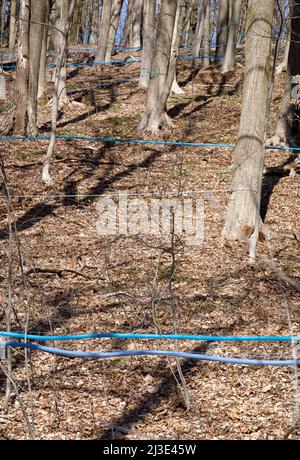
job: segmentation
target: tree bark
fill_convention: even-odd
[[[204,26],[208,4],[208,0],[203,0],[203,2],[201,2],[200,11],[199,11],[197,27],[196,33],[195,42],[193,53],[193,55],[197,57],[200,55],[200,51],[203,40],[204,28]]]
[[[211,47],[210,26],[210,3],[208,0],[207,4],[204,22],[203,41],[203,46],[204,56],[205,56],[203,60],[203,67],[206,67],[210,65],[210,61]]]
[[[140,88],[148,88],[150,80],[151,64],[153,53],[154,38],[155,24],[155,10],[156,4],[155,0],[146,0],[145,11],[144,23],[143,54],[139,85]]]
[[[270,90],[271,74],[270,63],[275,0],[264,2],[260,0],[251,0],[249,5],[247,26],[246,47],[245,77],[242,109],[238,139],[233,163],[234,175],[232,183],[232,193],[229,205],[224,231],[224,235],[228,238],[248,240],[250,248],[250,257],[254,259],[261,223],[260,212],[261,194],[266,136],[270,103]]]
[[[48,185],[52,184],[52,179],[49,172],[50,164],[54,150],[56,137],[57,121],[58,111],[60,98],[61,78],[61,70],[64,64],[66,57],[68,43],[68,39],[76,2],[78,0],[58,0],[63,2],[62,6],[67,12],[65,19],[62,23],[62,38],[60,42],[61,46],[56,61],[56,70],[54,88],[52,103],[51,126],[51,135],[42,171],[42,180]]]
[[[164,0],[161,5],[158,21],[154,53],[151,68],[150,83],[147,96],[146,108],[139,125],[139,129],[145,131],[156,132],[160,129],[169,128],[173,126],[166,111],[167,100],[170,93],[175,74],[176,64],[176,57],[172,52],[176,41],[177,29],[176,18],[178,18],[178,8],[180,8],[180,1]]]
[[[105,59],[108,44],[110,28],[111,19],[112,11],[112,0],[103,0],[102,14],[101,18],[100,27],[100,33],[98,43],[98,50],[95,58],[95,62],[103,62]]]
[[[15,125],[14,132],[15,134],[24,135],[26,134],[27,120],[27,111],[28,89],[29,63],[29,30],[30,8],[30,0],[21,0],[20,7],[20,23],[17,44],[17,60],[16,83],[16,104]]]
[[[11,0],[10,11],[10,15],[9,34],[9,47],[12,51],[14,49],[16,40],[16,34],[17,30],[16,25],[16,12],[17,4],[16,0]]]
[[[97,37],[99,26],[99,0],[94,0],[93,4],[92,17],[91,30],[91,34],[89,42],[91,44],[97,44]]]
[[[45,92],[47,77],[46,79],[47,73],[46,61],[47,53],[48,30],[48,28],[46,25],[43,30],[42,43],[40,60],[40,64],[38,84],[38,96],[37,94],[38,99],[42,98]],[[49,0],[46,0],[46,6],[45,10],[44,19],[45,24],[49,24],[49,18],[51,5]]]
[[[144,0],[135,0],[134,4],[134,8],[133,11],[134,11],[132,27],[132,41],[131,46],[134,47],[140,47],[142,43],[142,38],[143,8]]]
[[[115,41],[116,34],[119,22],[122,6],[123,0],[114,0],[114,2],[112,10],[109,33],[106,51],[105,56],[105,62],[107,62],[111,61],[112,51]]]
[[[229,0],[220,0],[219,5],[219,10],[217,26],[216,55],[225,55],[227,41],[228,35],[229,10]],[[216,58],[216,64],[222,63],[224,61],[224,57],[222,58]]]
[[[242,0],[229,0],[229,12],[230,10],[229,19],[229,26],[227,44],[226,49],[222,71],[225,72],[229,71],[234,70],[235,66],[235,53],[237,45],[240,20],[241,16],[242,4]]]

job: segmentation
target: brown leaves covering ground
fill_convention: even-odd
[[[294,236],[299,234],[299,177],[268,177],[264,184],[264,199],[269,201],[265,222],[270,232],[270,240],[259,245],[260,258],[256,266],[248,266],[246,244],[224,243],[221,235],[224,215],[229,196],[232,150],[70,141],[57,141],[55,160],[51,163],[55,185],[49,190],[40,181],[42,159],[46,150],[46,142],[2,142],[2,152],[9,184],[25,269],[36,267],[75,270],[58,273],[35,273],[27,276],[25,290],[20,275],[16,244],[14,248],[14,306],[23,325],[29,313],[29,332],[52,334],[77,334],[87,332],[152,332],[218,335],[288,335],[292,332],[299,335],[299,299],[296,290],[279,279],[277,274],[263,261],[271,258],[292,280],[299,280],[299,245]],[[236,366],[195,361],[180,361],[191,401],[191,409],[187,411],[180,387],[173,376],[177,374],[175,359],[139,357],[106,361],[70,359],[32,352],[29,367],[25,363],[24,352],[16,349],[13,353],[14,365],[13,375],[28,414],[34,418],[37,439],[266,439],[299,438],[299,432],[292,430],[300,403],[295,368]],[[145,93],[137,88],[138,64],[121,67],[89,68],[71,72],[68,81],[71,103],[60,112],[59,134],[111,137],[142,138],[196,142],[235,143],[238,129],[242,86],[242,69],[225,79],[213,67],[199,73],[190,81],[191,67],[183,62],[180,66],[178,79],[185,92],[169,99],[169,111],[177,127],[171,132],[145,136],[136,129],[145,101]],[[118,236],[100,237],[96,232],[97,204],[99,196],[126,190],[131,193],[176,192],[179,188],[183,191],[193,191],[192,197],[205,199],[205,241],[200,247],[192,247],[175,240],[176,270],[172,278],[175,303],[170,300],[169,284],[171,269],[170,241],[163,241],[165,250],[161,252],[155,239]],[[54,343],[72,350],[169,349],[243,358],[273,359],[291,359],[291,348],[288,344],[256,343],[209,343],[108,340]],[[12,439],[28,438],[28,434],[17,400],[13,398],[8,410],[0,414],[0,437]],[[6,205],[1,201],[1,303],[4,307],[8,299],[6,278],[8,250]],[[50,107],[42,104],[39,113],[40,133],[49,131]],[[266,161],[268,166],[282,165],[290,156],[284,152],[268,152]],[[270,123],[274,128],[283,86],[283,77],[279,77]],[[14,91],[13,74],[8,76],[10,92]],[[6,380],[0,375],[2,394]],[[1,323],[1,329],[5,329],[4,308]],[[20,329],[15,320],[14,330]]]

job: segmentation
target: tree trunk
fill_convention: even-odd
[[[129,47],[131,42],[132,36],[132,24],[133,6],[134,0],[128,0],[127,3],[127,7],[125,25],[123,37],[123,46],[128,47]]]
[[[142,61],[140,77],[139,86],[141,88],[148,88],[150,80],[151,64],[153,53],[154,38],[155,24],[155,10],[156,4],[155,0],[146,0],[145,11],[144,25],[143,52],[143,57]]]
[[[82,36],[82,40],[83,44],[87,44],[89,43],[90,31],[90,16],[91,12],[90,5],[90,0],[83,0],[81,15],[81,22]]]
[[[16,40],[16,10],[17,4],[16,0],[11,0],[10,11],[10,15],[9,34],[9,47],[12,51],[14,49]]]
[[[16,83],[16,106],[15,125],[14,132],[15,134],[24,135],[26,134],[27,120],[27,111],[28,89],[29,61],[29,30],[30,8],[30,0],[21,0],[20,5],[20,23],[17,44],[17,60]]]
[[[240,22],[242,5],[242,0],[229,0],[230,12],[229,26],[228,37],[225,55],[222,71],[225,72],[229,71],[234,70],[235,66],[235,53],[237,45],[238,39],[239,26]]]
[[[95,62],[103,62],[105,59],[108,44],[110,28],[111,19],[112,11],[112,0],[103,0],[102,14],[101,18],[100,27],[100,33],[98,43],[98,50],[95,58]]]
[[[251,0],[249,5],[247,26],[246,47],[245,78],[240,126],[233,167],[235,172],[232,184],[232,192],[224,231],[224,235],[228,238],[248,240],[250,248],[250,257],[254,258],[261,224],[260,209],[266,135],[270,105],[270,91],[271,73],[270,64],[273,22],[275,0],[264,2],[260,0]]]
[[[45,20],[46,0],[39,0],[39,2],[31,1],[31,10],[29,36],[29,71],[28,94],[28,106],[27,110],[28,116],[28,124],[27,131],[29,135],[37,135],[37,111],[38,89],[39,75],[44,27],[43,23]]]
[[[207,4],[204,23],[203,40],[204,56],[205,56],[203,60],[203,67],[206,67],[210,65],[210,59],[209,57],[211,53],[211,49],[210,24],[210,3],[208,0]]]
[[[53,81],[56,82],[56,75],[59,71],[58,82],[58,102],[59,106],[65,105],[69,102],[66,89],[66,81],[67,73],[66,65],[67,61],[66,60],[67,56],[65,51],[62,61],[60,65],[57,63],[60,62],[62,50],[64,50],[68,43],[69,29],[70,24],[68,24],[69,18],[69,1],[63,0],[56,0],[56,7],[57,11],[56,18],[56,26],[58,30],[56,32],[55,49],[56,61],[56,67],[53,76]],[[65,37],[66,30],[68,32],[68,36]]]
[[[40,60],[39,78],[38,83],[38,99],[42,98],[45,92],[47,77],[46,79],[47,73],[46,61],[47,53],[48,30],[48,28],[46,25],[43,30],[42,44]],[[49,23],[50,8],[51,6],[49,0],[46,0],[46,5],[44,19],[45,24]]]
[[[115,41],[116,34],[119,22],[122,5],[123,0],[114,0],[114,4],[112,10],[109,33],[106,51],[105,56],[105,62],[107,62],[111,61],[112,50],[114,45]]]
[[[172,54],[176,40],[177,31],[176,16],[178,19],[178,8],[180,8],[180,1],[168,0],[164,0],[161,5],[158,21],[154,53],[151,68],[150,83],[147,96],[146,109],[142,117],[138,128],[145,131],[156,132],[160,129],[169,128],[173,126],[167,114],[166,109],[167,100],[169,95],[174,78],[176,66],[176,56]]]
[[[216,55],[225,55],[227,41],[228,35],[229,10],[229,0],[220,0],[219,6],[219,10],[217,26],[217,30],[216,51]],[[222,58],[216,58],[216,64],[223,63],[224,57]]]
[[[197,57],[200,55],[200,51],[203,40],[204,29],[204,25],[205,21],[207,8],[208,4],[208,0],[203,0],[203,2],[201,2],[200,11],[199,11],[197,27],[193,55]]]
[[[134,47],[141,47],[142,41],[141,42],[142,34],[143,12],[143,8],[144,0],[135,0],[134,7],[134,11],[132,27],[132,42],[131,46]]]
[[[300,74],[300,62],[299,58],[300,52],[300,43],[299,39],[300,29],[300,0],[290,0],[290,4],[291,34],[288,59],[286,88],[283,97],[279,118],[274,135],[268,142],[269,145],[277,146],[278,145],[294,145],[299,142],[300,133],[299,116],[300,112],[299,105],[295,105],[290,102],[292,98],[291,93],[292,88],[291,77],[295,76]]]
[[[94,0],[92,14],[91,34],[89,42],[91,44],[97,44],[98,39],[97,37],[99,26],[99,0]]]
[[[57,121],[60,97],[61,79],[61,70],[64,64],[66,58],[69,34],[76,2],[78,0],[55,0],[63,2],[60,6],[67,11],[67,14],[62,14],[63,20],[61,24],[62,38],[60,42],[60,47],[56,62],[56,71],[52,103],[51,126],[51,135],[42,171],[42,180],[48,185],[52,184],[52,180],[49,171],[51,159],[54,151],[56,137]]]

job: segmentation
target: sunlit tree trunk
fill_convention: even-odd
[[[20,21],[19,32],[17,42],[17,60],[16,83],[16,108],[14,134],[25,135],[27,126],[27,111],[28,89],[29,63],[29,30],[30,8],[30,0],[21,0],[20,5]]]
[[[96,44],[97,42],[97,37],[99,26],[99,0],[93,0],[92,20],[91,27],[91,34],[89,42],[91,44]]]
[[[111,61],[112,51],[115,41],[116,34],[119,22],[122,5],[123,0],[114,0],[113,5],[111,17],[110,26],[107,45],[105,56],[105,62],[107,62]]]
[[[134,47],[140,47],[142,42],[141,38],[142,38],[143,15],[143,8],[144,0],[135,0],[134,4],[133,13],[132,34],[132,41],[131,46]]]
[[[194,56],[198,57],[200,54],[201,46],[203,42],[204,28],[204,26],[208,4],[208,0],[203,0],[201,3],[196,32],[194,48],[193,53]]]
[[[232,190],[224,232],[225,237],[236,239],[248,239],[250,250],[250,257],[255,259],[256,247],[261,227],[260,207],[261,201],[261,191],[263,174],[264,158],[270,102],[271,68],[270,64],[273,23],[275,0],[269,0],[265,2],[258,0],[250,0],[248,12],[246,43],[246,51],[245,74],[242,110],[237,144],[234,156]]]
[[[155,132],[161,129],[172,127],[173,125],[167,114],[166,107],[168,97],[170,93],[175,74],[176,64],[176,57],[172,52],[176,41],[177,31],[176,17],[179,18],[178,9],[180,6],[180,1],[168,0],[164,0],[161,5],[158,21],[156,39],[151,69],[150,82],[147,97],[146,108],[139,125],[140,130]]]
[[[16,0],[11,0],[10,9],[10,16],[9,35],[9,47],[11,50],[14,49],[16,40],[16,24],[17,2]]]
[[[110,28],[111,19],[112,11],[112,6],[113,0],[103,0],[102,14],[100,24],[100,32],[98,42],[98,50],[95,59],[96,62],[103,62],[105,59],[108,44]]]
[[[153,52],[154,37],[155,25],[155,0],[145,0],[145,14],[144,21],[143,56],[141,68],[140,78],[139,85],[142,88],[148,88],[150,80],[151,64]]]
[[[42,171],[42,181],[49,185],[53,182],[49,171],[51,159],[54,151],[56,137],[57,121],[60,98],[61,76],[61,70],[64,64],[66,58],[69,34],[76,3],[76,0],[59,0],[65,4],[61,5],[68,13],[62,13],[61,30],[61,38],[59,52],[56,58],[56,70],[52,102],[51,123],[51,135]]]
[[[225,72],[229,71],[234,70],[235,66],[235,54],[238,40],[239,32],[239,27],[241,15],[242,4],[242,0],[229,0],[229,26],[227,44],[226,49],[222,71]]]
[[[217,56],[224,56],[225,54],[228,35],[228,30],[229,8],[229,0],[219,0],[219,11],[217,25],[217,30],[216,51],[216,64],[223,63],[224,57],[218,58]]]

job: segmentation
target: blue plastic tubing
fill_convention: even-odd
[[[148,140],[140,139],[107,138],[81,135],[76,136],[66,135],[57,135],[55,139],[70,140],[77,140],[97,142],[127,143],[130,144],[158,145],[180,146],[191,147],[213,148],[234,149],[236,146],[233,144],[209,143],[195,143],[191,142],[169,141]],[[49,140],[51,135],[41,135],[39,136],[1,136],[0,141],[32,141],[30,140],[42,141]],[[266,150],[271,151],[300,151],[300,147],[268,147],[267,145]]]
[[[251,342],[300,342],[300,337],[282,336],[209,336],[203,335],[155,334],[127,333],[92,333],[69,335],[59,335],[55,336],[39,335],[26,334],[14,332],[8,332],[0,331],[0,337],[5,337],[28,340],[51,341],[70,341],[77,340],[100,339],[106,338],[127,339],[168,340],[185,340],[198,341],[221,342],[240,342],[244,341]]]
[[[6,346],[17,348],[22,348],[35,350],[48,353],[71,358],[102,359],[135,356],[155,356],[172,357],[222,363],[242,365],[269,366],[291,366],[300,365],[300,361],[292,360],[253,360],[225,357],[211,356],[203,354],[181,352],[160,350],[123,350],[104,353],[96,352],[86,352],[65,350],[57,348],[43,346],[29,343],[13,342],[7,342]]]

